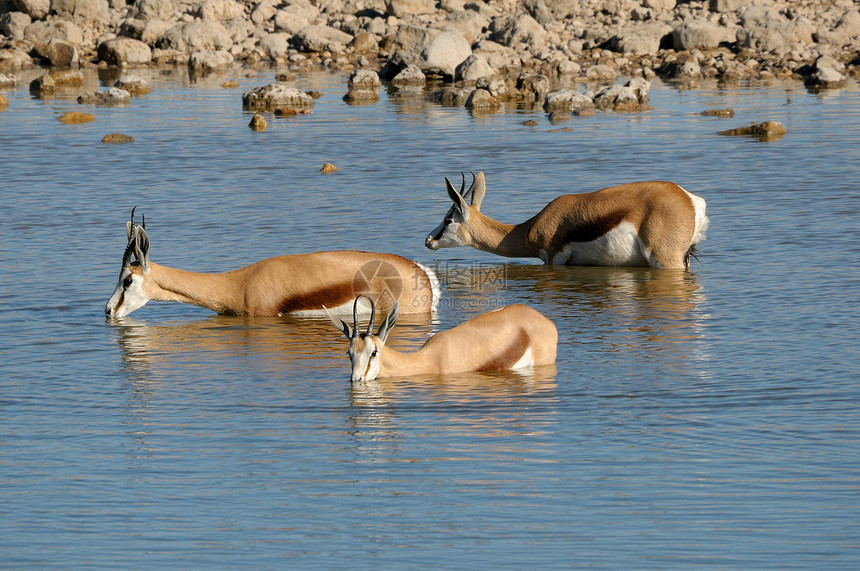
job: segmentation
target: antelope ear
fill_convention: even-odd
[[[347,323],[342,320],[336,319],[324,305],[322,307],[326,312],[329,318],[336,328],[342,331],[342,332],[348,339],[352,339],[352,333]]]
[[[465,215],[468,211],[468,205],[465,198],[458,192],[447,177],[445,177],[446,187],[449,196],[452,201],[459,211]]]
[[[480,171],[475,177],[472,184],[472,205],[476,210],[480,211],[480,207],[486,191],[485,177],[483,171]]]
[[[149,252],[150,246],[150,241],[146,232],[141,226],[134,226],[134,252],[140,266],[144,273],[148,272],[150,268]]]
[[[384,345],[390,332],[393,328],[399,316],[399,299],[392,306],[379,328],[376,335]]]

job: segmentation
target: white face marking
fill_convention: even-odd
[[[381,348],[381,344],[375,336],[362,335],[352,341],[348,353],[352,367],[351,382],[371,381],[376,379],[380,372]]]
[[[426,247],[432,250],[436,250],[442,248],[456,247],[465,245],[458,235],[459,227],[465,222],[468,217],[468,212],[465,217],[460,213],[459,209],[455,207],[451,207],[443,220],[428,236],[425,242]]]
[[[121,273],[117,286],[113,294],[106,304],[105,313],[108,317],[115,318],[121,318],[144,306],[150,299],[144,294],[142,289],[143,281],[142,277],[131,272],[128,268],[124,268]]]
[[[551,258],[553,264],[619,266],[645,266],[652,265],[650,252],[645,252],[641,241],[633,224],[627,222],[623,222],[602,236],[590,242],[571,242]]]

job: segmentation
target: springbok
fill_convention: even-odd
[[[477,249],[509,257],[537,257],[546,264],[616,266],[650,266],[654,268],[687,269],[708,224],[705,201],[674,183],[658,181],[633,183],[607,188],[594,192],[561,196],[553,200],[531,219],[515,225],[501,223],[481,213],[480,209],[486,190],[485,175],[479,171],[469,189],[465,191],[465,175],[459,193],[446,176],[447,192],[453,203],[442,223],[433,230],[424,243],[430,250],[467,245]],[[467,201],[471,194],[471,206]]]
[[[127,224],[128,243],[123,254],[122,267],[116,289],[106,305],[105,314],[113,319],[126,316],[151,300],[179,301],[207,308],[222,314],[265,316],[288,314],[325,316],[323,305],[347,316],[357,294],[362,294],[388,308],[397,301],[406,313],[422,313],[434,310],[439,300],[439,283],[433,271],[399,255],[356,251],[334,251],[282,256],[266,259],[240,269],[223,273],[200,273],[175,269],[152,262],[149,257],[150,241],[145,229],[145,219],[137,226],[132,208],[131,220]]]
[[[349,340],[349,355],[352,369],[351,382],[370,381],[380,377],[420,375],[441,375],[466,372],[478,372],[521,369],[537,365],[553,364],[556,357],[558,333],[553,322],[530,306],[520,304],[508,306],[485,313],[429,338],[419,350],[413,353],[402,353],[386,346],[386,341],[398,318],[398,303],[392,306],[375,334],[373,328],[375,309],[372,300],[369,324],[364,333],[359,333],[358,316],[359,297],[353,304],[353,327],[329,314],[331,321]]]

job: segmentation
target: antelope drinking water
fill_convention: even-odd
[[[465,176],[459,193],[446,177],[447,192],[453,203],[441,224],[434,229],[424,243],[431,250],[464,245],[503,256],[540,258],[545,264],[616,266],[650,266],[654,268],[684,269],[689,267],[689,261],[708,224],[705,201],[674,183],[657,181],[632,183],[603,189],[595,192],[560,196],[552,201],[533,217],[519,224],[504,224],[484,215],[480,210],[486,189],[484,173],[479,172],[465,192]]]
[[[145,229],[145,218],[140,226],[135,223],[133,208],[127,227],[128,243],[124,251],[121,270],[115,291],[105,306],[105,315],[115,318],[126,316],[151,300],[179,301],[207,308],[222,314],[272,316],[289,313],[301,315],[324,315],[323,305],[338,313],[348,314],[356,295],[362,294],[388,308],[397,301],[406,313],[424,313],[435,309],[439,296],[438,282],[433,272],[408,259],[392,254],[351,251],[335,251],[283,256],[263,260],[238,270],[222,273],[200,273],[175,269],[152,262],[149,257],[150,241]]]
[[[352,369],[351,382],[369,381],[382,377],[418,375],[441,375],[477,371],[513,370],[555,363],[558,333],[552,321],[527,305],[512,305],[485,313],[429,338],[419,350],[413,353],[402,353],[386,346],[386,341],[398,318],[398,304],[394,303],[375,334],[373,328],[375,309],[371,301],[370,321],[364,333],[359,331],[358,320],[359,297],[355,299],[352,328],[345,322],[328,314],[335,326],[349,339],[349,355]]]

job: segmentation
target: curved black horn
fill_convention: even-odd
[[[472,182],[468,190],[465,191],[465,193],[461,193],[467,201],[474,191],[476,187],[476,178],[474,172],[470,170],[470,174],[472,175]],[[463,183],[465,186],[465,177]]]
[[[132,209],[130,219],[130,221],[133,228],[135,225],[135,213],[136,207],[135,205]]]
[[[459,190],[460,195],[465,197],[464,193],[465,189],[465,176],[463,172],[461,170],[461,177],[462,179],[460,192]]]
[[[358,303],[361,297],[360,295],[356,297],[354,302],[353,313],[353,328],[351,338],[356,338],[358,331]]]
[[[124,251],[122,265],[124,268],[130,266],[135,244],[135,240],[133,237],[128,243]]]

